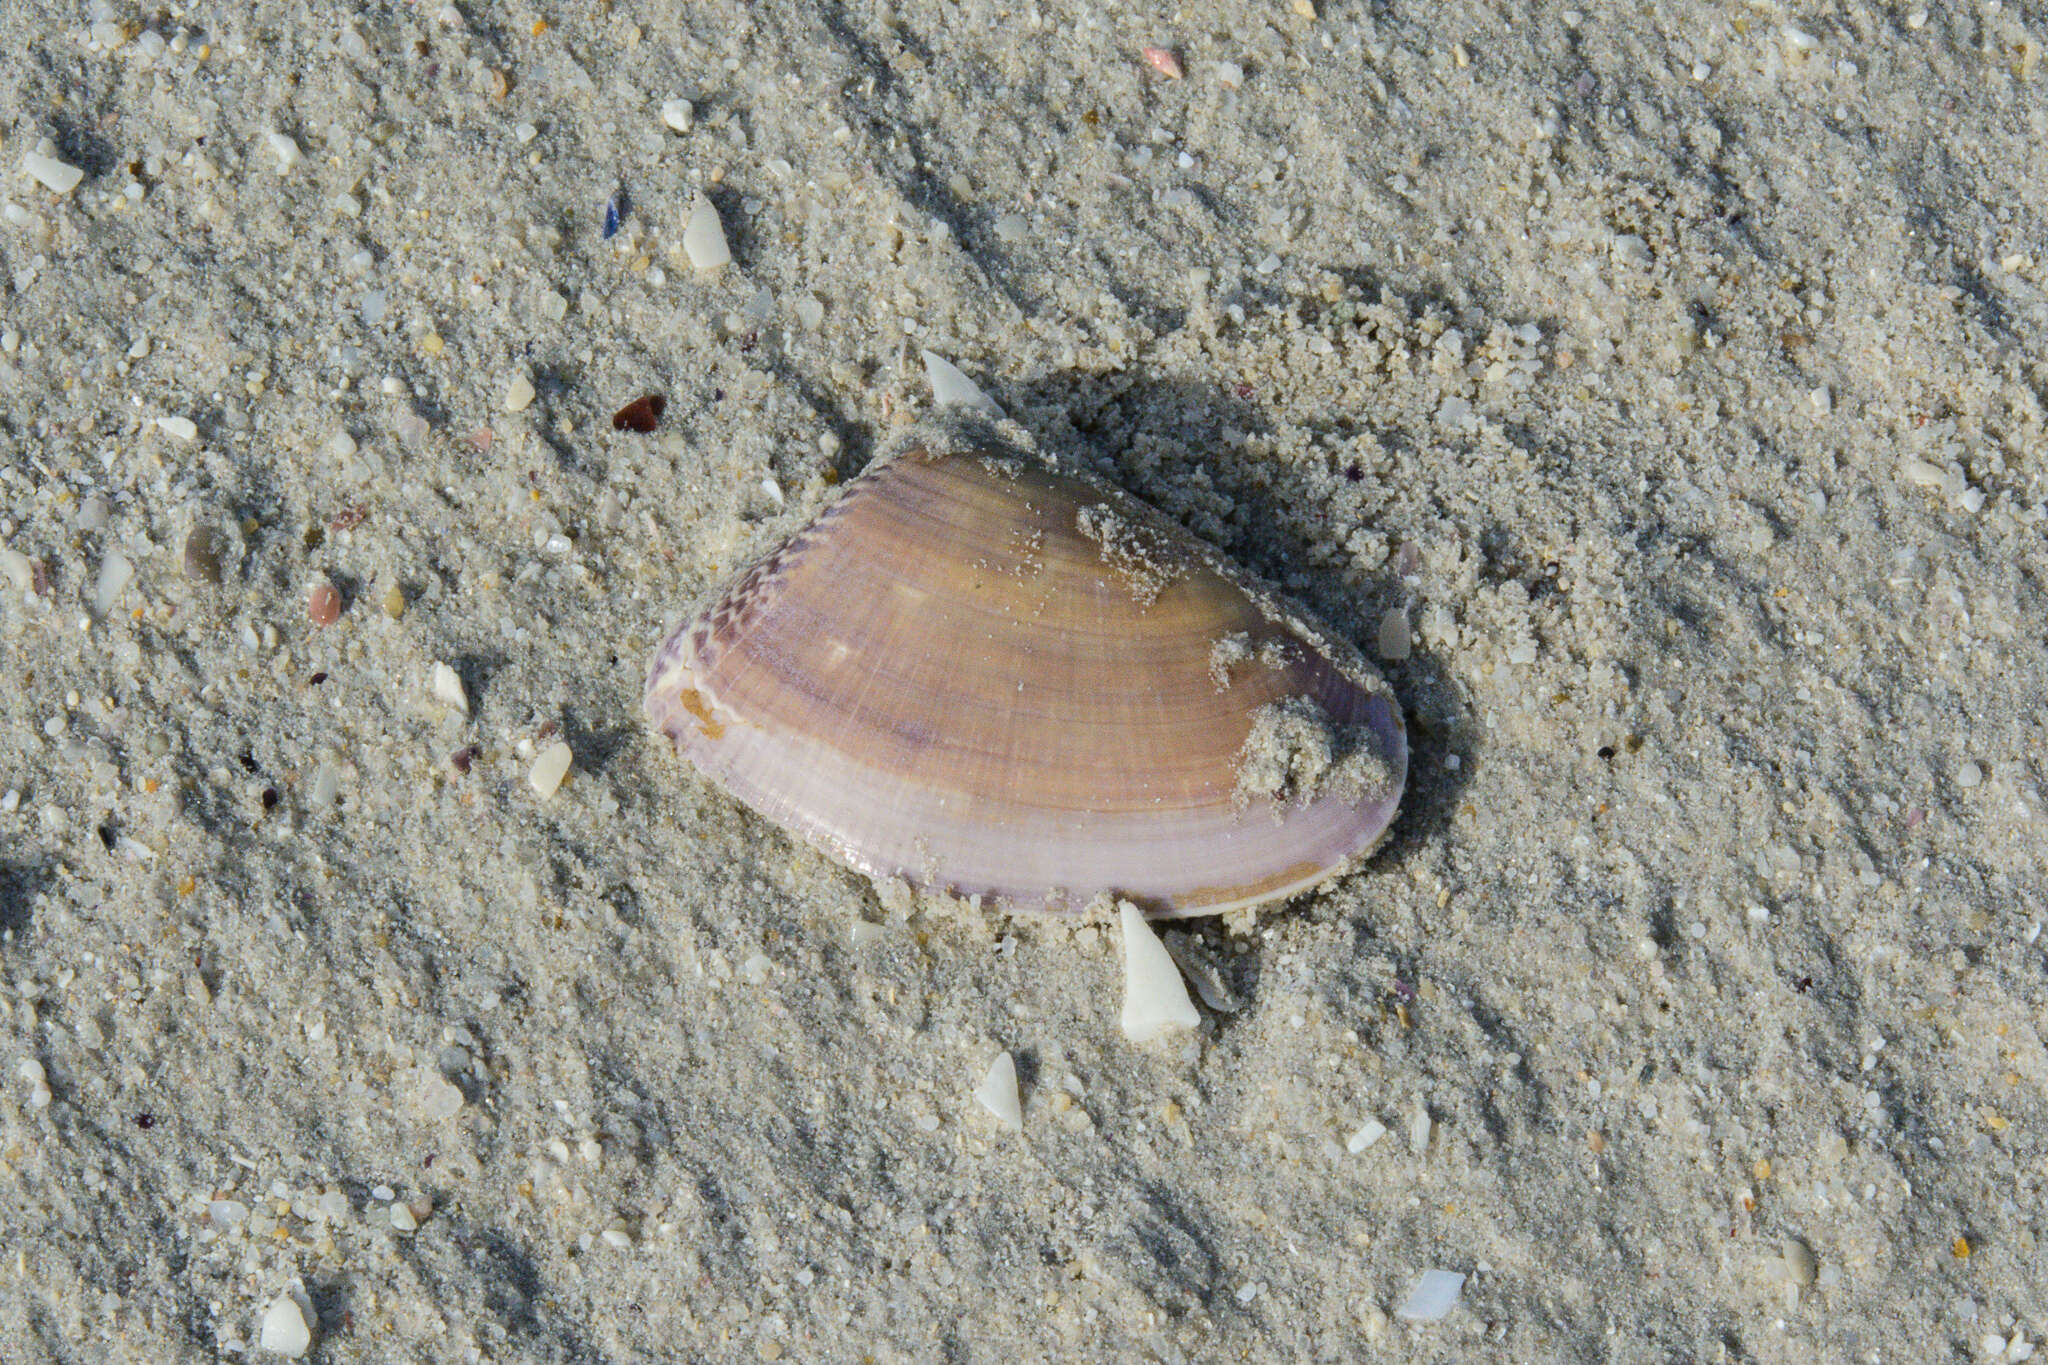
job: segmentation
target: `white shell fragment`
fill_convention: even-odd
[[[125,589],[135,576],[135,566],[121,550],[115,549],[109,551],[102,562],[96,581],[94,597],[95,614],[103,619],[111,615]]]
[[[1405,782],[1407,754],[1401,712],[1386,684],[1352,649],[1179,528],[1112,486],[1006,445],[978,414],[954,404],[909,430],[809,524],[674,629],[651,660],[644,705],[651,726],[702,772],[762,815],[868,876],[992,902],[1011,912],[1085,913],[1102,896],[1131,901],[1153,918],[1222,913],[1303,893],[1354,866],[1384,838]]]
[[[1461,1273],[1433,1268],[1420,1276],[1407,1299],[1396,1312],[1396,1316],[1407,1321],[1434,1322],[1444,1319],[1458,1303],[1466,1277]]]
[[[1348,1138],[1345,1145],[1348,1152],[1353,1155],[1362,1153],[1377,1143],[1387,1132],[1386,1126],[1376,1120],[1368,1120]]]
[[[555,741],[538,755],[529,772],[529,782],[535,792],[544,800],[554,795],[566,777],[572,762],[572,752],[567,742]]]
[[[1017,1078],[1014,1061],[1010,1053],[1004,1052],[997,1055],[974,1094],[974,1099],[1011,1132],[1021,1132],[1023,1125]]]
[[[162,416],[154,419],[155,426],[179,440],[189,442],[195,440],[198,434],[197,426],[191,419],[180,416]]]
[[[695,202],[686,224],[683,239],[684,250],[693,267],[699,271],[715,270],[729,264],[732,258],[721,220],[715,207],[709,199],[700,195]]]
[[[312,1344],[312,1334],[301,1307],[290,1294],[282,1294],[270,1304],[263,1316],[259,1330],[258,1345],[261,1350],[294,1359],[304,1356]]]
[[[1125,989],[1121,1020],[1122,1031],[1130,1041],[1149,1043],[1174,1029],[1193,1029],[1200,1020],[1176,965],[1136,905],[1124,900],[1119,907],[1123,946]]]
[[[664,102],[660,110],[663,123],[673,131],[679,133],[688,133],[694,124],[694,107],[689,99],[673,98]]]
[[[54,157],[32,150],[23,155],[22,169],[55,195],[68,195],[83,180],[84,170]]]
[[[459,675],[454,668],[444,662],[437,661],[431,668],[430,685],[433,696],[439,701],[466,716],[469,712],[469,704],[465,688]]]
[[[923,350],[922,357],[935,406],[958,404],[981,412],[990,418],[1000,420],[1004,415],[1000,407],[960,370],[949,361],[929,350]]]

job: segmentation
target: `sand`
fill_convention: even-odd
[[[0,6],[0,1226],[0,1360],[510,1361],[2022,1360],[2048,1328],[2043,768],[2048,32],[2023,6],[1519,5],[904,3],[152,7]],[[1140,1046],[1120,1032],[1118,930],[980,919],[873,886],[778,833],[665,754],[638,719],[645,659],[683,605],[807,520],[928,397],[917,357],[948,356],[1045,448],[1070,452],[1294,595],[1380,662],[1408,714],[1415,761],[1394,835],[1366,867],[1240,931],[1208,922],[1166,932],[1200,989],[1201,1025]],[[699,272],[683,237],[700,197],[717,211],[732,261]],[[1000,1053],[1016,1060],[1021,1133],[973,1098]],[[1440,1321],[1400,1314],[1429,1270],[1466,1276]],[[668,400],[656,431],[614,430],[612,413],[647,392]]]

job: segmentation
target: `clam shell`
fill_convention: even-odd
[[[895,456],[875,462],[805,528],[727,585],[656,650],[644,700],[649,723],[705,774],[765,817],[868,875],[995,901],[1011,911],[1084,911],[1106,892],[1158,918],[1218,913],[1295,895],[1340,873],[1379,843],[1405,782],[1406,744],[1399,708],[1383,681],[1356,653],[1245,577],[1188,534],[1113,487],[1026,455],[935,428],[916,430]]]

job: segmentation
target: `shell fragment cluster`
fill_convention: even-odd
[[[915,428],[807,526],[728,584],[661,644],[651,664],[644,704],[651,725],[706,775],[761,814],[866,874],[1026,911],[1077,912],[1127,899],[1152,918],[1217,913],[1289,897],[1344,871],[1381,841],[1405,784],[1406,744],[1399,708],[1382,680],[1354,651],[1157,514],[1113,487],[1004,446],[983,422],[965,417]]]

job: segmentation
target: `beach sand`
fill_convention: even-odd
[[[1584,5],[893,3],[92,7],[19,0],[0,9],[0,1188],[0,1358],[10,1362],[278,1359],[413,1361],[2020,1361],[2048,1328],[2045,821],[2048,28],[2019,5]],[[808,520],[928,398],[922,350],[951,358],[1044,448],[1087,462],[1293,595],[1379,660],[1410,718],[1411,785],[1389,843],[1363,868],[1251,925],[1168,929],[1211,988],[1199,1028],[1142,1046],[1121,1035],[1116,926],[996,920],[879,889],[776,831],[666,753],[639,718],[648,653],[687,604]],[[999,1053],[1020,1073],[1023,1131],[1008,1132],[972,1096]],[[699,198],[716,209],[732,261],[699,271],[683,239]],[[1467,1277],[1440,1321],[1400,1312],[1430,1269]],[[613,412],[647,392],[667,398],[654,433],[614,430]]]

